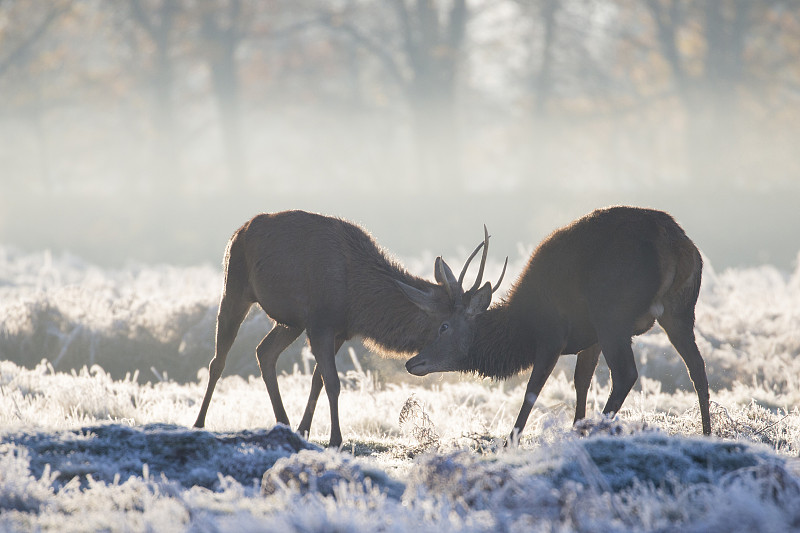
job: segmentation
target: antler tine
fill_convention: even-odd
[[[471,261],[482,247],[485,245],[485,242],[481,242],[474,250],[468,258],[465,263],[459,276],[458,281],[459,286],[462,286],[463,280],[467,271],[469,265]]]
[[[484,231],[485,235],[484,242],[485,245],[483,249],[482,257],[481,262],[475,283],[473,285],[469,290],[469,292],[473,292],[477,290],[481,283],[487,258],[488,253],[489,241],[489,237],[488,230],[484,223]]]
[[[497,291],[497,290],[502,282],[503,279],[505,274],[508,261],[508,255],[505,260],[503,269],[501,273],[500,277],[497,282],[493,286],[492,290],[492,294]]]

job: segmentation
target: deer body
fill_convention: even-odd
[[[331,410],[331,446],[339,446],[342,440],[338,414],[339,381],[334,357],[344,341],[357,336],[386,351],[400,353],[415,352],[434,339],[441,319],[453,310],[453,288],[443,282],[433,283],[413,276],[389,259],[371,237],[360,228],[344,220],[298,211],[287,212],[257,215],[236,231],[229,241],[224,260],[225,278],[217,320],[216,352],[209,368],[209,383],[194,427],[203,427],[213,391],[224,367],[226,357],[241,324],[253,304],[257,303],[276,323],[256,349],[257,360],[278,422],[289,425],[278,387],[276,365],[278,356],[305,330],[316,362],[309,399],[298,430],[302,435],[309,431],[316,403],[324,383]],[[451,271],[441,258],[436,258],[437,280]]]
[[[467,305],[452,315],[444,332],[418,355],[407,362],[408,371],[421,376],[434,371],[458,370],[502,379],[533,366],[523,403],[512,433],[512,440],[521,433],[534,404],[560,355],[577,353],[575,384],[577,396],[575,422],[585,416],[586,396],[601,350],[611,372],[612,388],[603,413],[617,413],[638,376],[630,339],[648,330],[658,321],[685,362],[698,396],[704,434],[710,434],[709,394],[704,362],[696,345],[694,333],[694,310],[700,287],[702,262],[699,251],[672,217],[661,211],[628,207],[614,207],[595,211],[550,235],[532,255],[525,269],[502,303],[487,310],[488,305]],[[492,289],[487,283],[480,291]]]

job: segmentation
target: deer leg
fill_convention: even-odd
[[[320,365],[316,364],[315,365],[312,378],[311,389],[305,411],[297,431],[300,435],[307,439],[316,405],[323,386],[323,382]]]
[[[329,402],[331,422],[331,433],[328,447],[337,448],[342,444],[342,437],[340,428],[338,408],[338,399],[340,391],[340,383],[335,363],[336,338],[334,333],[330,331],[308,331],[312,352],[317,362]]]
[[[658,319],[660,324],[667,334],[669,339],[684,361],[698,397],[701,416],[703,435],[711,435],[709,386],[704,362],[696,343],[693,325],[694,321],[693,316],[683,318],[665,314]]]
[[[224,368],[227,355],[233,343],[239,328],[247,313],[252,303],[237,297],[233,297],[230,290],[226,290],[223,294],[218,313],[216,331],[216,342],[215,355],[209,366],[209,379],[198,416],[194,424],[195,428],[203,428],[208,409],[216,384],[220,377]]]
[[[265,383],[277,422],[288,426],[290,423],[281,399],[277,378],[276,367],[278,356],[304,331],[299,328],[294,328],[276,323],[272,330],[266,335],[256,349],[257,360],[261,371],[262,378]]]
[[[574,422],[575,423],[584,418],[586,413],[586,404],[588,392],[594,372],[598,363],[600,352],[600,344],[594,344],[578,353],[574,374],[574,383],[576,391],[576,408]]]
[[[617,413],[621,407],[628,394],[638,378],[638,373],[632,348],[630,336],[618,335],[601,336],[600,341],[601,349],[611,374],[612,388],[606,404],[603,410],[603,414]]]
[[[300,435],[307,439],[309,433],[312,420],[317,403],[318,398],[322,390],[323,384],[321,369],[319,365],[315,363],[312,379],[311,389],[309,397],[303,417],[297,431]],[[344,341],[337,338],[334,354],[334,358]]]
[[[537,354],[536,360],[526,389],[525,397],[513,429],[506,444],[507,447],[509,442],[513,445],[517,444],[534,404],[538,397],[546,381],[552,372],[560,354],[560,350],[551,350]]]

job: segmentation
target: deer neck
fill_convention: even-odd
[[[467,371],[476,373],[484,377],[503,379],[507,378],[530,366],[530,352],[535,344],[532,331],[526,331],[522,324],[514,320],[514,315],[506,301],[488,310],[477,317],[476,335],[469,352]]]
[[[422,290],[427,290],[435,286],[431,283],[413,276],[398,268],[391,271],[375,272],[373,278],[368,280],[358,293],[361,297],[359,302],[353,302],[351,322],[352,334],[360,336],[369,347],[388,355],[400,355],[415,354],[424,347],[428,340],[433,339],[438,324],[434,324],[429,315],[421,310],[407,299],[398,288],[393,280],[397,279]]]

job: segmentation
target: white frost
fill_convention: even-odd
[[[788,531],[800,524],[800,289],[800,269],[788,275],[770,267],[707,272],[697,310],[697,336],[712,385],[712,439],[701,438],[697,400],[682,362],[658,327],[633,341],[641,378],[614,420],[599,416],[610,389],[602,367],[589,392],[588,420],[572,431],[575,395],[571,380],[573,359],[563,358],[537,399],[518,449],[502,448],[525,394],[526,375],[503,383],[450,376],[443,382],[382,373],[367,360],[342,375],[340,410],[345,443],[342,452],[322,451],[330,429],[327,402],[321,401],[313,422],[310,450],[294,453],[306,444],[282,430],[270,434],[275,421],[261,377],[230,375],[219,381],[204,431],[190,430],[205,386],[206,373],[196,371],[210,361],[220,278],[218,269],[134,266],[114,271],[99,269],[70,256],[27,255],[0,248],[0,433],[0,530],[5,531],[435,531],[665,531]],[[311,378],[298,369],[278,377],[290,421],[300,421]],[[257,312],[245,325],[241,349],[248,359],[268,324]],[[427,275],[431,261],[410,262],[415,273]],[[500,265],[489,265],[487,275],[498,274]],[[400,412],[414,407],[400,424]]]

